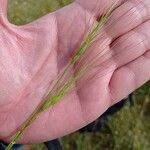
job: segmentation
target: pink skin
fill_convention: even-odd
[[[7,0],[0,0],[0,138],[9,142],[9,138],[29,115],[41,100],[55,78],[59,71],[64,65],[72,52],[80,45],[90,20],[94,19],[99,16],[98,12],[102,13],[104,9],[112,4],[112,0],[78,0],[74,3],[53,13],[47,15],[29,24],[20,27],[10,24],[6,18],[6,10]],[[80,89],[73,92],[58,103],[52,108],[42,113],[38,119],[33,123],[31,127],[27,129],[20,143],[34,143],[41,142],[63,136],[75,131],[91,122],[97,118],[112,105],[119,101],[146,82],[150,80],[150,4],[149,0],[126,0],[124,4],[120,4],[113,14],[104,30],[104,34],[94,46],[92,56],[96,50],[98,53],[104,46],[105,57],[100,57],[99,62],[109,57],[108,62],[103,64],[103,68],[98,71],[100,77],[96,78],[91,82]],[[90,60],[89,56],[85,59]],[[94,74],[95,70],[90,73]]]

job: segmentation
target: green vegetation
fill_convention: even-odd
[[[113,6],[108,9],[107,13],[106,13],[101,17],[99,21],[95,21],[91,30],[83,41],[81,45],[76,51],[74,55],[70,59],[68,63],[62,72],[62,73],[59,74],[57,80],[56,78],[56,82],[45,98],[27,119],[21,126],[19,130],[15,133],[12,139],[12,140],[6,149],[7,150],[11,150],[11,149],[15,143],[16,144],[24,133],[25,130],[36,120],[40,113],[53,106],[63,98],[71,89],[73,84],[88,72],[92,66],[92,65],[95,61],[91,63],[84,64],[84,66],[81,65],[79,69],[76,70],[76,74],[75,72],[74,74],[69,76],[67,80],[65,78],[68,74],[70,71],[70,66],[72,69],[72,66],[76,65],[80,60],[87,50],[91,45],[94,41],[98,34],[99,33],[100,33],[102,28],[108,20],[110,16],[114,9],[115,5],[115,3]]]
[[[112,117],[110,117],[106,129],[105,127],[101,133],[89,134],[90,133],[82,134],[77,132],[71,135],[65,137],[60,140],[63,146],[64,150],[121,150],[149,150],[150,146],[150,96],[149,98],[150,90],[150,82],[144,86],[136,91],[134,95],[134,106],[130,107],[128,103],[126,105],[123,109]],[[63,6],[63,5],[67,4],[71,2],[70,0],[43,0],[10,0],[9,7],[9,20],[15,24],[19,25],[20,24],[24,24],[36,19]],[[33,145],[30,150],[47,150],[43,144]]]
[[[15,24],[20,25],[28,23],[50,12],[54,11],[59,8],[64,6],[65,5],[69,4],[72,0],[9,0],[9,12],[8,10],[9,16],[9,20]]]

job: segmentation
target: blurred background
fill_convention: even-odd
[[[64,137],[59,140],[64,150],[150,150],[150,82],[149,82],[136,91],[125,100],[119,104],[109,110],[102,116],[92,124],[85,128],[77,132],[70,135]],[[20,25],[28,23],[46,14],[54,11],[72,2],[69,0],[9,0],[9,8],[8,13],[10,22],[14,24]],[[23,150],[47,150],[46,146],[43,144],[38,144],[34,145],[27,145]]]

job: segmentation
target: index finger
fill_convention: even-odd
[[[95,15],[93,16],[99,17],[97,16],[101,15],[115,3],[116,5],[120,5],[121,3],[125,1],[126,0],[77,0],[75,1],[85,9],[92,13],[93,14]]]

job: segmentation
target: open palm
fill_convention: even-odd
[[[60,70],[64,66],[74,50],[76,50],[80,45],[91,21],[97,18],[104,12],[104,8],[111,6],[113,0],[78,0],[72,4],[58,11],[43,17],[29,24],[18,27],[9,23],[5,17],[6,0],[0,0],[0,86],[0,138],[7,141],[11,136],[28,117],[39,103],[47,92],[52,82]],[[112,105],[125,97],[130,93],[142,85],[150,79],[150,5],[149,0],[126,0],[124,3],[118,2],[118,7],[114,12],[107,25],[103,30],[103,36],[91,48],[91,56],[87,57],[87,61],[91,58],[94,52],[104,51],[105,57],[100,57],[99,62],[105,62],[100,68],[98,72],[94,70],[90,72],[95,76],[95,72],[100,75],[86,85],[86,84],[79,90],[74,91],[57,104],[52,108],[44,112],[40,116],[25,133],[20,143],[31,143],[40,142],[56,138],[72,132],[88,124],[97,118]]]

